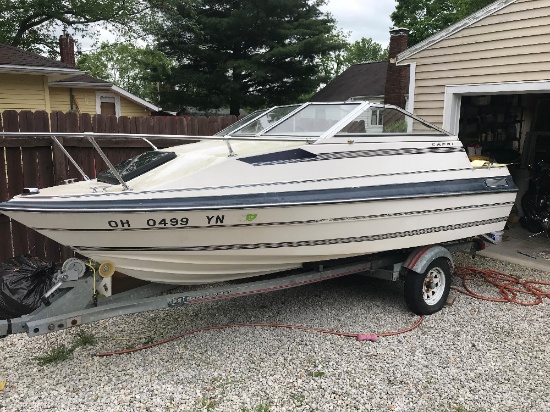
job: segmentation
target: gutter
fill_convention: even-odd
[[[72,76],[85,74],[86,73],[78,69],[46,67],[34,66],[8,65],[0,65],[0,72],[27,73],[31,74],[50,75],[57,75],[63,77],[68,76]]]
[[[99,89],[97,88],[111,89],[113,85],[112,83],[104,82],[99,83],[83,82],[79,82],[58,81],[49,83],[49,87],[58,87],[81,88],[90,88]]]

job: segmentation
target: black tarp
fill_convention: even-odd
[[[56,271],[55,265],[50,262],[45,262],[38,258],[25,255],[10,258],[7,262],[0,263],[0,320],[15,318],[30,313],[40,306],[42,297],[53,285],[53,277]]]

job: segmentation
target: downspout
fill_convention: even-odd
[[[416,66],[416,62],[411,62],[409,65],[409,83],[408,98],[406,110],[414,114],[415,98],[415,86]],[[407,116],[407,126],[408,132],[412,132],[413,126],[413,119]]]
[[[72,88],[69,88],[70,105],[70,111],[73,112],[74,108],[73,102],[74,100],[73,92]]]

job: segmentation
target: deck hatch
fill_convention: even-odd
[[[301,149],[292,149],[294,150],[289,150],[266,154],[241,158],[239,160],[246,163],[254,165],[262,165],[267,163],[276,162],[295,161],[307,159],[314,159],[317,155],[308,151]]]

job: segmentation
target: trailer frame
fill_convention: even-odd
[[[0,320],[0,337],[25,332],[31,337],[58,331],[108,318],[223,299],[269,292],[301,286],[354,274],[362,274],[372,277],[394,281],[411,275],[422,276],[432,263],[438,259],[448,260],[452,269],[452,252],[468,250],[474,258],[476,251],[484,249],[484,243],[479,239],[475,238],[451,242],[440,245],[431,245],[410,249],[398,250],[348,259],[343,259],[304,264],[303,271],[298,273],[268,275],[247,281],[220,285],[197,290],[163,294],[181,286],[151,283],[131,290],[100,299],[95,298],[90,292],[101,285],[101,280],[88,271],[77,276],[73,272],[78,265],[74,258],[68,260],[56,275],[58,282],[55,286],[57,293],[47,293],[41,306],[31,313],[17,318]],[[419,296],[407,296],[407,292],[414,295],[421,292],[405,287],[405,296],[408,306],[411,299]]]

